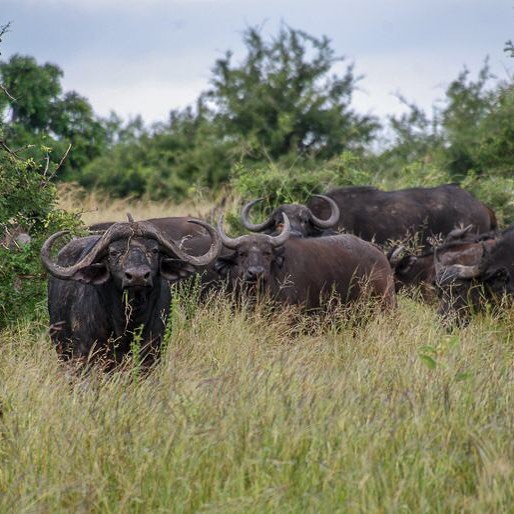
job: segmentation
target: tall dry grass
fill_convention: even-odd
[[[98,191],[88,192],[74,184],[64,183],[59,186],[58,199],[59,207],[70,212],[80,212],[82,221],[87,225],[107,221],[126,221],[126,215],[129,211],[136,220],[173,216],[189,216],[205,218],[209,216],[218,203],[207,197],[199,195],[183,203],[177,204],[172,201],[164,202],[153,202],[135,198],[113,199]],[[228,208],[235,204],[236,200],[231,197],[226,199]],[[220,202],[225,198],[221,195]]]
[[[221,298],[199,306],[186,298],[174,303],[173,333],[160,365],[144,377],[134,369],[106,376],[93,372],[76,377],[59,364],[44,327],[24,324],[1,334],[0,364],[2,409],[1,432],[0,512],[34,513],[63,512],[129,513],[170,512],[359,512],[363,513],[434,512],[506,513],[514,510],[514,420],[513,319],[476,318],[469,327],[449,335],[439,327],[431,308],[402,297],[398,310],[368,318],[366,322],[343,318],[305,321],[303,328],[294,324],[290,312],[236,309]]]
[[[397,310],[362,316],[370,311],[358,305],[344,315],[336,311],[323,318],[301,317],[293,310],[270,310],[264,305],[252,310],[234,307],[226,298],[213,298],[199,305],[194,294],[176,295],[172,308],[172,333],[162,360],[152,372],[143,376],[136,367],[107,376],[94,371],[82,375],[60,365],[46,332],[46,320],[30,324],[23,322],[0,334],[0,396],[2,407],[0,423],[0,513],[306,513],[514,513],[514,311],[476,316],[468,327],[448,333],[439,324],[432,307],[401,296]],[[142,206],[141,217],[151,217]]]

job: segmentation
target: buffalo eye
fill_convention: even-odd
[[[120,252],[115,250],[111,250],[109,253],[110,257],[114,258],[119,256],[120,254]]]
[[[159,250],[158,248],[154,248],[150,251],[154,254],[156,254],[160,251]]]
[[[244,252],[239,252],[238,255],[243,258],[246,258],[248,255],[248,253],[243,251]]]

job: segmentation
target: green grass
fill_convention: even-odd
[[[174,329],[167,351],[158,367],[148,375],[120,371],[108,377],[95,372],[77,376],[59,364],[44,325],[22,324],[0,334],[0,391],[3,413],[0,423],[0,512],[5,513],[319,513],[514,513],[514,313],[504,310],[501,317],[477,316],[468,327],[449,333],[439,326],[432,308],[401,297],[397,310],[370,317],[367,322],[357,323],[358,309],[349,321],[335,313],[323,319],[306,319],[301,328],[292,321],[294,312],[257,309],[255,314],[231,308],[227,301],[212,301],[196,310],[186,300],[173,306]]]

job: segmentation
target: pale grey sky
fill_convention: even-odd
[[[147,123],[167,119],[170,109],[183,107],[195,101],[200,91],[207,87],[213,62],[228,49],[235,50],[235,60],[245,55],[241,35],[246,26],[262,25],[264,34],[277,34],[281,21],[318,37],[325,35],[329,37],[337,54],[347,57],[344,64],[354,62],[356,74],[364,75],[352,104],[359,112],[370,112],[380,116],[401,112],[402,107],[394,94],[399,92],[422,107],[429,108],[437,98],[441,98],[446,86],[466,65],[475,75],[488,55],[491,67],[498,77],[506,79],[514,72],[514,61],[503,52],[504,42],[514,38],[514,0],[340,0],[244,0],[0,0],[0,24],[11,21],[11,29],[0,46],[3,60],[15,53],[35,56],[39,63],[52,62],[64,69],[64,90],[75,90],[89,99],[96,113],[106,116],[111,109],[126,117],[141,114]]]

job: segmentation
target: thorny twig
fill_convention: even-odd
[[[4,140],[0,139],[0,147],[2,148],[15,158],[20,159],[16,152],[10,149],[7,145]]]
[[[9,92],[5,87],[4,85],[0,84],[0,90],[2,90],[11,101],[16,102],[18,101],[9,93]]]
[[[67,149],[63,155],[57,166],[51,175],[50,174],[49,180],[51,180],[59,170],[63,164],[67,157],[72,147],[72,144],[70,143]]]

